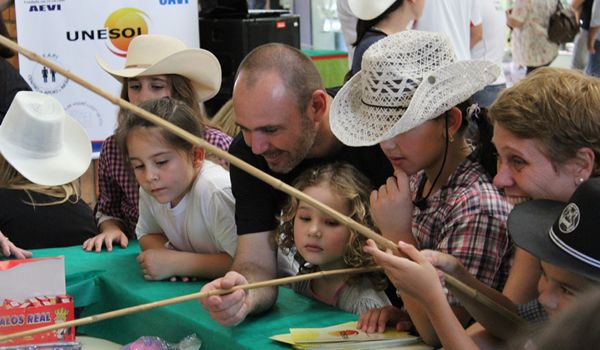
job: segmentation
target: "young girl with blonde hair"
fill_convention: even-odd
[[[346,227],[331,217],[303,202],[291,197],[283,208],[282,222],[277,231],[276,240],[284,252],[293,252],[296,260],[300,265],[300,274],[326,270],[353,267],[364,267],[372,264],[372,258],[362,251],[366,238],[354,230]],[[371,187],[368,179],[354,167],[345,163],[329,163],[306,170],[294,181],[294,187],[358,222],[373,229],[373,222],[369,212],[368,200]],[[338,276],[295,283],[292,288],[300,293],[349,312],[359,314],[369,309],[389,305],[389,301],[383,290],[386,283],[383,274],[371,274],[354,276]]]

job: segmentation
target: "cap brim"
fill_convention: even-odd
[[[507,222],[509,235],[513,238],[516,245],[536,256],[541,260],[556,266],[591,279],[600,281],[600,269],[594,267],[578,260],[558,247],[550,238],[549,232],[555,222],[559,217],[566,204],[561,202],[548,200],[532,200],[516,206],[510,213]]]
[[[130,78],[141,76],[172,74],[177,74],[185,77],[191,80],[198,98],[201,101],[208,100],[217,94],[220,88],[221,82],[221,68],[219,62],[213,54],[203,49],[191,48],[179,51],[157,62],[152,66],[145,68],[134,68],[114,69],[110,68],[105,60],[98,56],[96,58],[98,65],[104,70],[118,80],[122,82],[124,78]]]
[[[83,175],[90,165],[92,152],[91,142],[87,134],[81,125],[71,117],[67,117],[64,123],[64,143],[59,154],[49,158],[40,159],[30,158],[23,158],[22,153],[17,150],[12,146],[4,143],[0,139],[0,151],[4,157],[20,174],[33,183],[45,186],[55,186],[70,183]]]

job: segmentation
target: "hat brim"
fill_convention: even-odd
[[[558,247],[551,239],[549,233],[553,225],[559,217],[566,204],[561,202],[548,200],[532,200],[516,206],[509,215],[507,223],[509,233],[516,245],[529,252],[541,260],[556,266],[597,281],[600,281],[600,270],[575,258]]]
[[[23,157],[23,151],[15,148],[12,144],[8,143],[3,139],[0,139],[0,152],[3,156],[20,174],[33,183],[45,186],[56,186],[66,184],[71,182],[83,175],[90,165],[92,152],[91,142],[86,132],[80,124],[70,117],[66,117],[64,123],[64,142],[60,152],[53,157],[41,159]]]
[[[362,20],[368,21],[374,19],[384,13],[396,0],[379,0],[371,2],[372,1],[356,0],[349,0],[348,5],[352,13],[357,17]]]
[[[343,86],[335,97],[332,107],[331,129],[336,137],[343,143],[350,146],[369,146],[374,145],[417,127],[427,120],[433,119],[449,109],[466,100],[476,92],[495,81],[500,73],[500,68],[492,62],[481,60],[471,60],[454,62],[426,75],[415,92],[406,110],[367,106],[362,103],[362,75],[360,71]]]
[[[114,69],[110,67],[105,60],[96,55],[97,62],[101,68],[121,82],[126,78],[131,78],[141,76],[177,74],[187,78],[191,81],[197,96],[200,101],[204,101],[213,97],[218,93],[221,83],[221,67],[216,57],[211,53],[203,49],[193,48],[189,48],[177,52],[162,59],[149,67],[137,68]]]

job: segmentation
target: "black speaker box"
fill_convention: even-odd
[[[200,46],[214,54],[220,62],[222,70],[222,84],[219,93],[205,104],[209,115],[214,115],[223,104],[231,97],[236,71],[243,58],[253,49],[263,44],[274,42],[284,43],[300,49],[300,20],[298,15],[283,15],[285,16],[248,18],[200,18],[199,22],[200,38]]]

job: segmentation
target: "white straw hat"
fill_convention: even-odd
[[[173,37],[162,35],[141,35],[134,38],[129,46],[124,69],[113,69],[98,55],[96,59],[101,68],[122,82],[124,78],[131,78],[139,76],[177,74],[190,79],[199,100],[204,101],[216,95],[221,85],[221,67],[216,57],[209,51],[197,48],[187,48],[183,42]]]
[[[22,91],[17,93],[5,116],[0,128],[0,153],[18,172],[33,183],[46,186],[54,186],[70,183],[82,175],[89,167],[92,151],[90,138],[78,122],[66,114],[61,104],[55,98],[36,92]]]
[[[370,20],[375,18],[379,16],[387,10],[396,0],[348,0],[348,4],[352,13],[360,19],[365,20]]]
[[[444,34],[418,31],[405,31],[387,37],[374,44],[365,52],[362,62],[362,69],[340,89],[333,102],[330,114],[331,129],[337,138],[346,145],[355,146],[364,146],[373,145],[410,130],[429,120],[434,119],[449,109],[466,100],[476,92],[495,81],[500,72],[500,68],[491,62],[479,60],[460,61],[455,62],[456,58],[452,44]]]

